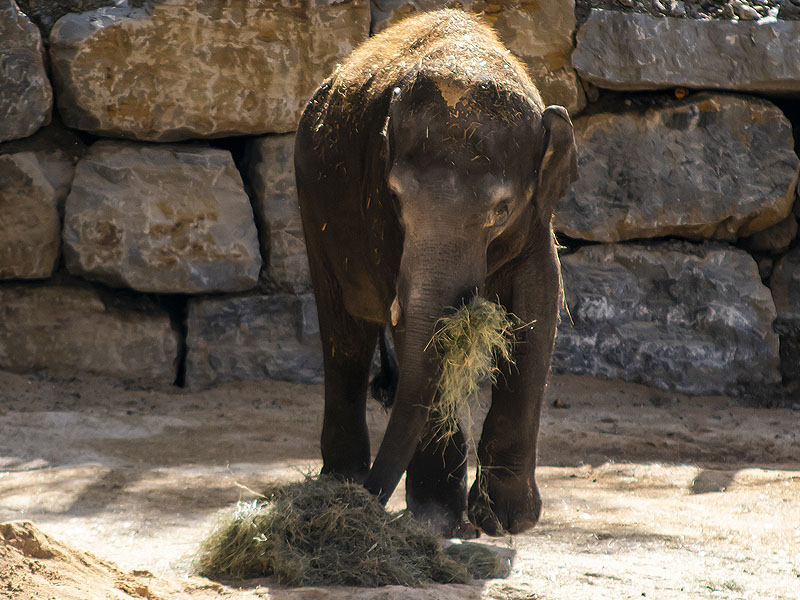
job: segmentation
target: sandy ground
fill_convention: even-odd
[[[28,520],[34,523],[0,526],[0,598],[185,598],[196,600],[211,598],[433,598],[550,599],[695,598],[800,599],[800,410],[747,408],[728,398],[691,398],[665,394],[642,386],[577,377],[554,377],[550,386],[540,442],[539,481],[545,505],[542,521],[531,533],[507,538],[480,538],[514,553],[514,568],[509,579],[477,582],[469,586],[432,586],[424,589],[282,588],[267,580],[219,583],[192,575],[191,557],[219,510],[278,480],[296,479],[319,468],[317,441],[321,423],[321,387],[271,383],[229,385],[198,393],[136,389],[100,379],[65,381],[0,373],[0,521]],[[387,415],[373,402],[368,415],[376,447]],[[389,503],[394,510],[403,508],[402,492]]]

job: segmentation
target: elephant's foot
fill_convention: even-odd
[[[539,492],[533,477],[529,479],[522,479],[511,476],[500,477],[483,473],[479,479],[474,482],[469,494],[469,518],[474,525],[490,536],[497,536],[506,533],[517,534],[532,528],[537,522],[541,514],[542,503]]]
[[[447,538],[473,539],[479,537],[479,531],[469,521],[465,510],[457,511],[437,502],[432,501],[422,502],[415,502],[407,498],[408,508],[417,520],[421,521],[433,532]]]
[[[363,484],[367,477],[369,471],[368,467],[360,463],[356,464],[351,463],[349,464],[345,463],[334,465],[329,464],[326,462],[323,466],[321,473],[323,475],[331,476],[344,481],[351,481],[356,483]]]

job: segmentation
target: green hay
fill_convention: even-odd
[[[467,560],[453,560],[443,550],[438,538],[407,513],[394,514],[387,512],[381,503],[360,485],[321,476],[285,486],[267,499],[238,503],[235,510],[225,515],[202,545],[196,563],[199,574],[210,577],[243,578],[273,576],[282,584],[293,586],[316,585],[339,585],[374,586],[393,585],[419,586],[428,582],[467,583],[485,573]]]
[[[496,360],[500,358],[513,364],[512,345],[514,324],[511,317],[502,306],[476,295],[467,305],[463,305],[452,314],[441,319],[438,327],[431,341],[439,352],[442,362],[442,366],[438,387],[438,399],[433,408],[436,436],[440,440],[449,439],[455,434],[463,417],[469,429],[471,422],[469,401],[477,392],[482,381],[488,379],[494,382],[497,371]]]

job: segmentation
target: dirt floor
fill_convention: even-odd
[[[690,398],[662,393],[642,386],[577,377],[552,378],[541,436],[538,477],[545,505],[542,522],[530,533],[513,537],[480,539],[514,554],[514,567],[509,579],[477,582],[471,586],[437,585],[422,589],[282,588],[266,579],[222,584],[192,575],[192,555],[220,509],[277,480],[296,479],[319,468],[318,439],[321,422],[321,387],[271,383],[229,385],[198,393],[136,389],[100,379],[61,381],[0,373],[0,521],[32,521],[0,524],[0,599],[157,598],[290,598],[297,599],[366,598],[616,599],[629,598],[800,598],[800,410],[747,408],[728,398]],[[387,415],[373,402],[368,415],[376,446]],[[390,502],[391,509],[403,508],[402,492]]]

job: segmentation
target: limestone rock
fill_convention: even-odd
[[[40,129],[32,136],[0,144],[0,155],[32,152],[36,157],[45,176],[54,189],[60,214],[63,213],[64,204],[71,187],[76,164],[86,151],[86,147],[82,140],[73,132],[65,128],[56,119],[51,124]]]
[[[50,276],[55,268],[61,243],[61,218],[64,203],[70,188],[74,172],[74,164],[86,149],[80,139],[54,121],[29,137],[0,144],[0,279],[16,278],[20,279],[43,278]]]
[[[664,390],[693,394],[752,394],[767,393],[780,383],[778,338],[771,328],[777,312],[769,291],[761,282],[756,264],[746,252],[726,246],[708,243],[697,246],[682,241],[649,245],[605,244],[585,247],[561,259],[566,299],[571,317],[564,313],[558,331],[553,365],[556,371],[624,379],[654,386]]]
[[[294,131],[305,104],[318,85],[352,49],[369,35],[369,6],[367,0],[297,2],[241,0],[194,0],[163,0],[140,9],[119,7],[63,16],[51,31],[50,53],[60,113],[68,126],[100,134],[154,141],[172,141],[191,138]]]
[[[755,252],[769,252],[773,254],[779,254],[791,244],[797,236],[798,230],[797,218],[791,213],[787,218],[774,225],[743,240],[743,246],[750,251]]]
[[[39,27],[46,42],[53,26],[59,18],[69,13],[80,13],[95,10],[102,7],[108,7],[125,2],[126,4],[141,7],[147,0],[17,0],[18,5],[27,16]]]
[[[780,334],[781,344],[781,369],[785,382],[791,387],[795,387],[800,393],[800,247],[795,247],[781,258],[776,264],[770,280],[770,286],[777,310],[777,317],[774,329]]]
[[[300,295],[277,294],[273,295],[247,295],[220,297],[194,298],[189,301],[187,338],[186,383],[190,388],[196,389],[231,381],[274,379],[303,383],[318,383],[322,381],[322,355],[314,300],[310,294]]]
[[[684,87],[700,89],[723,89],[764,93],[800,93],[800,21],[735,21],[718,19],[706,20],[656,17],[639,13],[626,13],[594,9],[578,31],[576,49],[572,57],[573,64],[581,77],[600,87],[618,90],[645,90]]]
[[[696,94],[680,102],[663,99],[621,112],[601,112],[576,119],[575,126],[579,160],[579,179],[559,205],[555,221],[556,229],[574,238],[606,242],[675,235],[695,239],[710,238],[730,240],[751,235],[786,219],[792,207],[799,160],[794,152],[791,125],[779,109],[766,100],[719,94]]]
[[[89,373],[149,384],[172,384],[175,378],[178,348],[178,335],[172,328],[168,314],[150,299],[130,294],[112,293],[96,287],[71,281],[62,281],[57,284],[0,284],[0,369],[21,372],[43,371],[64,376],[73,376],[79,373]]]
[[[61,227],[56,192],[48,181],[43,168],[36,155],[30,152],[0,155],[0,279],[25,279],[49,277],[54,271],[59,252]]]
[[[0,0],[0,142],[28,136],[50,121],[52,108],[53,96],[52,89],[45,70],[42,40],[38,29],[19,9],[14,0]]]
[[[66,263],[71,273],[114,286],[156,293],[190,293],[240,291],[251,288],[257,283],[261,262],[252,210],[239,174],[228,151],[200,146],[165,146],[107,141],[94,144],[77,166],[74,182],[66,204],[63,238]]]
[[[576,25],[574,10],[574,0],[541,0],[537,2],[494,3],[483,0],[448,1],[444,0],[372,0],[372,25],[374,34],[417,11],[427,11],[445,7],[456,7],[479,14],[494,27],[500,38],[512,53],[525,63],[545,102],[565,106],[572,115],[580,111],[587,105],[585,95],[570,61],[573,44],[572,38]]]
[[[260,137],[250,144],[249,180],[253,196],[253,208],[261,236],[261,249],[265,264],[263,272],[269,284],[279,290],[300,293],[310,291],[310,277],[296,188],[293,156],[294,144],[294,135]]]
[[[796,247],[779,259],[774,268],[770,282],[770,286],[776,307],[778,319],[795,322],[800,328],[800,247]]]

